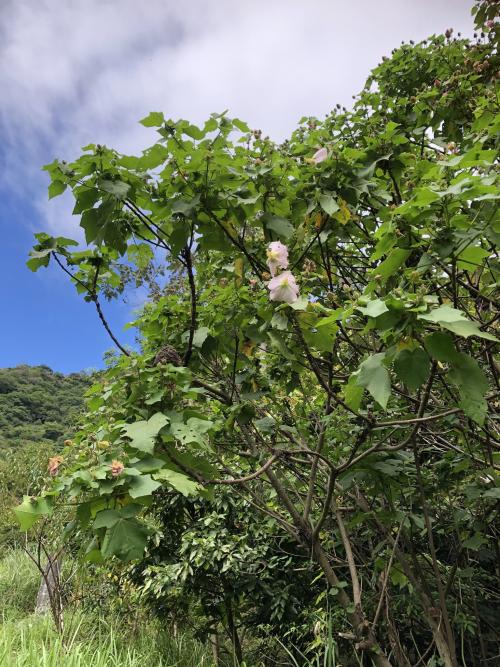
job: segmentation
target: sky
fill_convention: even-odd
[[[373,67],[402,41],[419,40],[450,27],[465,34],[472,33],[471,0],[122,0],[0,0],[0,349],[0,367],[43,363],[63,373],[102,367],[103,353],[113,347],[91,304],[87,304],[54,267],[33,273],[24,266],[36,231],[78,238],[78,218],[71,215],[72,205],[69,195],[47,201],[47,176],[40,167],[56,157],[70,161],[78,156],[81,147],[91,142],[105,144],[127,153],[137,152],[156,142],[154,131],[137,123],[152,110],[200,124],[212,113],[226,110],[277,140],[285,139],[303,115],[325,116],[337,102],[349,107]],[[126,302],[105,304],[106,314],[120,342],[134,345],[133,330],[123,331],[124,324],[132,319],[140,299],[130,294]]]

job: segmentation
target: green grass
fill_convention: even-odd
[[[181,636],[174,640],[160,639],[151,628],[147,628],[141,636],[129,641],[120,630],[109,625],[98,619],[94,619],[93,627],[94,631],[92,638],[86,637],[86,630],[81,637],[79,630],[67,639],[67,644],[65,648],[55,632],[49,618],[33,615],[19,621],[6,621],[0,628],[0,665],[6,667],[210,667],[211,662],[204,648],[189,638]],[[84,625],[88,626],[88,619],[83,619]]]
[[[55,630],[51,617],[47,615],[42,616],[33,613],[39,582],[39,574],[23,551],[11,551],[0,562],[0,667],[211,667],[213,663],[207,648],[186,635],[181,635],[174,639],[165,628],[145,615],[135,632],[117,616],[109,615],[105,618],[77,609],[68,609],[65,615],[66,632],[64,645]]]
[[[6,551],[0,562],[0,616],[6,616],[10,619],[21,618],[33,612],[39,585],[40,577],[35,567],[26,554],[20,550]]]

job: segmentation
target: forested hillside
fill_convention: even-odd
[[[90,383],[89,377],[83,373],[74,373],[67,376],[53,371],[49,367],[20,365],[16,367],[0,369],[0,456],[4,457],[7,448],[18,449],[28,443],[49,442],[56,443],[67,434],[67,430],[77,412],[83,405],[83,393]]]
[[[48,460],[63,443],[64,439],[71,435],[76,428],[77,416],[83,405],[83,394],[90,384],[90,376],[80,373],[65,375],[52,371],[49,367],[20,365],[16,367],[0,369],[0,545],[15,543],[20,536],[16,530],[14,516],[11,509],[25,495],[39,492],[46,473]]]

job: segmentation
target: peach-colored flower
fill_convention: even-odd
[[[293,275],[290,271],[286,271],[271,279],[268,284],[268,288],[270,291],[270,299],[273,301],[282,301],[290,304],[296,302],[298,299],[299,288]]]
[[[279,241],[274,241],[269,244],[267,251],[267,263],[272,277],[275,276],[278,268],[285,269],[288,267],[288,247]]]
[[[328,155],[328,151],[325,147],[321,147],[323,148],[318,149],[315,153],[311,159],[314,164],[318,164],[322,162],[327,159]]]
[[[56,476],[58,473],[60,465],[63,461],[63,457],[61,456],[57,456],[49,458],[48,469],[48,471],[51,476]]]
[[[111,473],[113,477],[117,477],[122,473],[124,469],[124,465],[121,461],[117,460],[113,460],[110,467],[111,469]]]

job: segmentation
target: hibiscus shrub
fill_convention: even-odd
[[[28,265],[34,270],[55,261],[95,309],[120,353],[89,394],[87,418],[77,439],[63,452],[54,481],[39,499],[26,498],[16,511],[25,530],[69,495],[78,505],[75,524],[93,532],[91,541],[81,546],[86,558],[95,562],[110,556],[141,562],[146,548],[168,539],[169,525],[150,505],[156,491],[211,501],[223,486],[268,520],[310,560],[327,593],[317,599],[320,647],[329,627],[345,666],[364,659],[380,666],[418,663],[457,665],[457,650],[468,665],[489,664],[496,653],[493,606],[499,592],[493,564],[498,551],[496,519],[500,441],[494,424],[498,405],[498,362],[494,356],[498,318],[498,185],[497,24],[492,22],[476,40],[456,39],[451,31],[416,44],[404,44],[374,70],[350,111],[336,107],[325,119],[304,118],[289,140],[276,144],[238,119],[214,113],[201,128],[154,111],[140,122],[157,130],[157,142],[137,157],[90,144],[76,161],[48,164],[51,197],[70,189],[88,247],[81,249],[72,240],[40,234]],[[122,346],[105,319],[102,299],[123,291],[128,267],[144,272],[159,263],[167,265],[171,282],[148,302],[135,323],[141,348],[135,352]],[[192,570],[183,569],[186,586],[197,586],[196,566],[209,567],[201,553]],[[193,530],[204,531],[196,512],[191,518]],[[334,608],[333,627],[321,611]],[[302,577],[292,558],[289,576]]]

